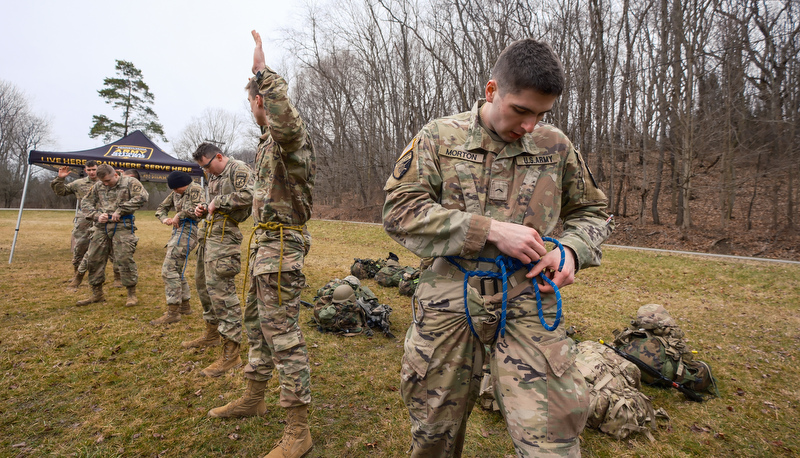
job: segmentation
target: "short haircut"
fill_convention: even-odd
[[[211,158],[218,154],[223,154],[221,150],[215,145],[211,143],[205,142],[198,146],[192,156],[196,162],[202,158]]]
[[[248,96],[250,99],[254,99],[259,93],[259,85],[255,77],[250,79],[244,89],[248,92]]]
[[[501,93],[518,93],[523,90],[530,89],[546,95],[561,95],[564,89],[564,71],[560,61],[549,44],[528,38],[513,42],[502,51],[492,70],[491,78],[495,80]]]
[[[101,179],[109,175],[115,174],[116,172],[113,167],[108,164],[102,164],[97,167],[97,177]]]
[[[89,160],[85,163],[84,167],[97,167],[97,162],[93,160]]]
[[[135,169],[129,169],[125,170],[124,175],[135,178],[138,180],[141,180],[140,175],[140,173]]]

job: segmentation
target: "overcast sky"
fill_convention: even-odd
[[[171,154],[173,142],[192,118],[198,116],[207,108],[221,108],[233,112],[246,113],[246,97],[244,87],[251,72],[254,43],[249,31],[256,29],[262,35],[267,63],[278,71],[283,69],[286,50],[282,48],[281,31],[301,16],[300,3],[284,0],[234,0],[220,1],[198,0],[141,0],[130,2],[88,0],[57,1],[27,0],[0,0],[0,79],[10,82],[25,93],[35,113],[49,120],[53,143],[40,149],[54,151],[75,151],[101,146],[102,138],[89,139],[92,115],[103,114],[120,121],[121,110],[114,110],[99,97],[97,91],[103,88],[103,78],[116,76],[115,59],[130,61],[142,71],[144,80],[155,97],[154,109],[171,143],[152,138],[154,142]]]

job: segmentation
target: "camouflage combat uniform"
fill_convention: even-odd
[[[92,223],[90,220],[86,219],[84,213],[80,212],[74,219],[74,227],[72,232],[72,236],[75,242],[73,249],[73,255],[72,264],[77,271],[88,249],[91,237]],[[80,178],[68,183],[65,182],[65,178],[56,177],[51,183],[51,187],[56,195],[63,196],[74,194],[78,200],[82,200],[89,192],[94,184],[99,181],[93,181],[88,177]]]
[[[114,257],[113,261],[115,268],[119,270],[122,285],[128,287],[138,284],[138,269],[133,257],[138,240],[135,234],[136,227],[133,221],[133,213],[147,202],[149,195],[140,182],[132,177],[120,176],[116,184],[109,188],[99,181],[95,183],[86,197],[82,200],[81,207],[86,219],[94,222],[94,229],[86,256],[88,264],[89,284],[93,286],[101,286],[105,281],[105,267],[113,245]],[[106,213],[110,216],[117,211],[123,218],[120,222],[99,223],[98,219],[101,214]]]
[[[416,320],[407,331],[401,375],[401,391],[412,421],[412,456],[461,456],[467,419],[478,395],[485,356],[484,342],[489,345],[495,392],[518,456],[574,456],[580,453],[578,438],[586,420],[588,397],[584,380],[574,365],[575,345],[561,327],[549,332],[540,324],[533,287],[528,284],[517,297],[509,298],[504,337],[493,338],[503,291],[498,284],[484,294],[470,281],[467,302],[479,340],[472,333],[465,314],[463,274],[441,256],[457,256],[464,269],[499,271],[495,263],[468,261],[477,258],[495,258],[501,252],[487,241],[491,219],[530,226],[544,236],[552,233],[560,217],[565,227],[560,242],[577,254],[576,269],[599,265],[601,258],[600,244],[610,235],[612,227],[606,223],[606,197],[596,186],[581,157],[564,134],[552,126],[540,123],[533,132],[510,144],[494,140],[479,121],[480,101],[468,112],[433,121],[423,128],[401,155],[384,189],[388,192],[383,212],[384,228],[391,237],[420,257],[438,257],[421,275],[415,295],[419,305],[415,307]],[[544,316],[551,325],[556,311],[554,294],[543,295]]]
[[[212,215],[207,215],[200,228],[197,254],[196,285],[203,311],[203,317],[206,322],[217,325],[219,333],[227,339],[237,343],[241,343],[242,318],[240,301],[236,292],[235,277],[241,270],[241,245],[243,237],[238,225],[249,217],[252,211],[253,187],[253,172],[244,162],[229,157],[228,162],[220,175],[210,175],[208,179],[208,203],[214,202],[216,209]]]
[[[181,195],[173,190],[158,207],[155,213],[156,218],[163,222],[168,216],[170,209],[176,212],[174,218],[179,219],[179,226],[172,229],[172,234],[166,248],[166,253],[162,268],[162,278],[165,284],[166,304],[179,304],[183,301],[188,301],[191,296],[190,288],[184,274],[185,267],[188,260],[188,254],[196,247],[198,238],[198,222],[199,218],[195,216],[194,210],[198,204],[205,204],[205,190],[198,184],[192,181]]]
[[[306,283],[302,268],[312,241],[305,225],[312,213],[312,193],[315,171],[315,154],[306,126],[288,97],[286,81],[269,68],[259,73],[259,88],[269,120],[269,126],[263,127],[255,163],[256,181],[253,204],[253,215],[257,245],[250,249],[251,282],[246,303],[244,318],[249,344],[248,363],[244,369],[245,377],[258,381],[271,380],[273,369],[277,368],[282,389],[280,405],[285,408],[310,404],[310,373],[306,343],[298,323],[301,291]]]

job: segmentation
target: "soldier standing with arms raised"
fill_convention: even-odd
[[[423,128],[401,155],[385,187],[387,195],[383,213],[384,228],[390,236],[420,257],[435,257],[433,265],[421,274],[413,304],[414,320],[407,333],[401,372],[401,392],[412,421],[412,457],[461,457],[467,420],[478,395],[485,355],[484,346],[489,344],[494,391],[519,457],[580,456],[579,438],[588,412],[587,386],[574,364],[575,344],[556,323],[560,313],[553,287],[542,280],[540,305],[532,282],[541,271],[559,288],[572,284],[576,270],[601,264],[600,244],[611,234],[610,217],[606,214],[607,198],[597,187],[579,152],[559,129],[541,122],[563,90],[564,78],[561,64],[549,45],[528,38],[511,44],[502,52],[485,87],[486,100],[479,100],[470,111],[434,121]],[[542,237],[551,233],[560,219],[565,227],[560,241],[566,251],[562,268],[559,249],[547,252]]]
[[[195,213],[195,208],[199,205],[205,205],[205,192],[201,185],[194,182],[188,173],[180,171],[172,171],[167,178],[168,187],[173,190],[157,208],[155,215],[163,224],[172,228],[172,234],[168,243],[164,261],[162,265],[162,278],[165,284],[165,291],[167,310],[160,318],[151,321],[151,325],[158,325],[174,323],[181,320],[181,315],[187,315],[191,313],[190,301],[191,291],[184,274],[190,252],[196,247],[198,238],[198,222],[199,218]],[[176,214],[172,217],[168,216],[169,210],[174,210]]]
[[[313,183],[315,174],[315,152],[304,122],[288,97],[288,86],[285,80],[266,65],[260,34],[251,31],[256,43],[252,71],[256,76],[252,78],[246,88],[253,115],[262,132],[256,157],[255,170],[257,174],[253,204],[254,233],[258,246],[250,250],[251,283],[245,308],[245,320],[250,348],[248,363],[244,371],[248,386],[242,397],[209,412],[210,417],[233,417],[263,415],[266,410],[264,390],[276,367],[281,382],[280,405],[287,410],[287,419],[283,437],[266,458],[303,457],[313,446],[308,424],[308,406],[311,402],[308,351],[298,321],[301,292],[306,283],[302,268],[311,243],[305,224],[311,216]]]
[[[86,196],[97,181],[97,163],[92,160],[85,162],[84,169],[86,176],[68,183],[64,182],[71,169],[67,165],[59,168],[58,175],[51,183],[51,187],[56,195],[65,196],[72,194],[80,201]],[[91,237],[92,222],[80,212],[75,216],[72,236],[75,242],[72,262],[74,269],[74,275],[69,285],[70,287],[77,288],[81,283],[85,274],[85,270],[79,272],[79,267],[84,256],[88,249]]]
[[[208,204],[196,206],[194,214],[198,217],[205,217],[204,224],[200,229],[196,274],[196,285],[203,311],[203,318],[206,324],[205,334],[194,340],[182,343],[183,348],[199,348],[216,345],[222,336],[223,347],[219,358],[199,373],[205,376],[216,377],[241,365],[240,348],[242,336],[242,315],[240,301],[236,292],[235,277],[241,270],[241,244],[243,237],[238,225],[251,215],[253,200],[253,172],[244,162],[225,156],[218,147],[210,143],[202,143],[193,154],[193,159],[208,173]]]
[[[94,229],[86,257],[88,262],[89,282],[92,288],[92,297],[76,302],[78,306],[104,301],[103,286],[105,279],[105,267],[113,245],[114,265],[120,271],[121,282],[127,289],[127,299],[125,306],[137,306],[136,287],[138,280],[138,269],[133,257],[139,239],[135,234],[134,213],[147,202],[149,195],[140,182],[134,178],[118,175],[109,164],[102,164],[97,169],[97,176],[100,182],[95,184],[82,202],[81,207],[86,219],[94,222]]]

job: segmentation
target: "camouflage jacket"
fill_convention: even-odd
[[[194,210],[197,205],[205,203],[205,191],[199,184],[192,182],[186,189],[182,195],[174,191],[171,192],[158,207],[155,213],[155,217],[163,222],[168,216],[170,209],[175,211],[175,217],[181,220],[188,218],[196,221],[200,219],[195,215]]]
[[[123,216],[132,214],[148,201],[149,195],[140,182],[135,178],[124,176],[120,176],[116,184],[112,187],[108,187],[99,181],[95,183],[81,203],[81,208],[86,218],[97,223],[99,216],[104,213],[110,214],[117,212]]]
[[[512,143],[496,142],[480,124],[477,112],[485,101],[481,100],[470,111],[433,121],[424,127],[402,153],[384,189],[388,192],[383,211],[384,228],[391,237],[420,257],[455,255],[467,258],[494,257],[500,253],[494,245],[486,243],[491,219],[530,226],[543,236],[550,235],[561,218],[564,228],[560,242],[577,254],[576,269],[599,265],[601,260],[600,246],[613,230],[613,223],[607,224],[607,198],[597,187],[583,159],[562,131],[550,125],[540,123],[533,132]]]
[[[229,157],[228,162],[220,175],[209,174],[208,181],[208,199],[209,203],[213,201],[216,208],[214,215],[207,215],[205,219],[211,219],[212,216],[216,217],[217,213],[226,215],[238,224],[250,217],[252,211],[254,178],[251,168],[243,162]]]
[[[316,167],[315,151],[305,124],[287,95],[288,85],[283,78],[268,67],[260,73],[259,89],[269,121],[268,126],[263,126],[255,162],[256,181],[253,203],[253,214],[254,224],[265,223],[277,223],[289,226],[302,226],[310,219],[312,211],[312,196]],[[283,241],[280,241],[280,231],[257,229],[258,243],[260,248],[255,255],[253,275],[282,271],[297,270],[302,268],[311,240],[307,231],[283,231]]]

